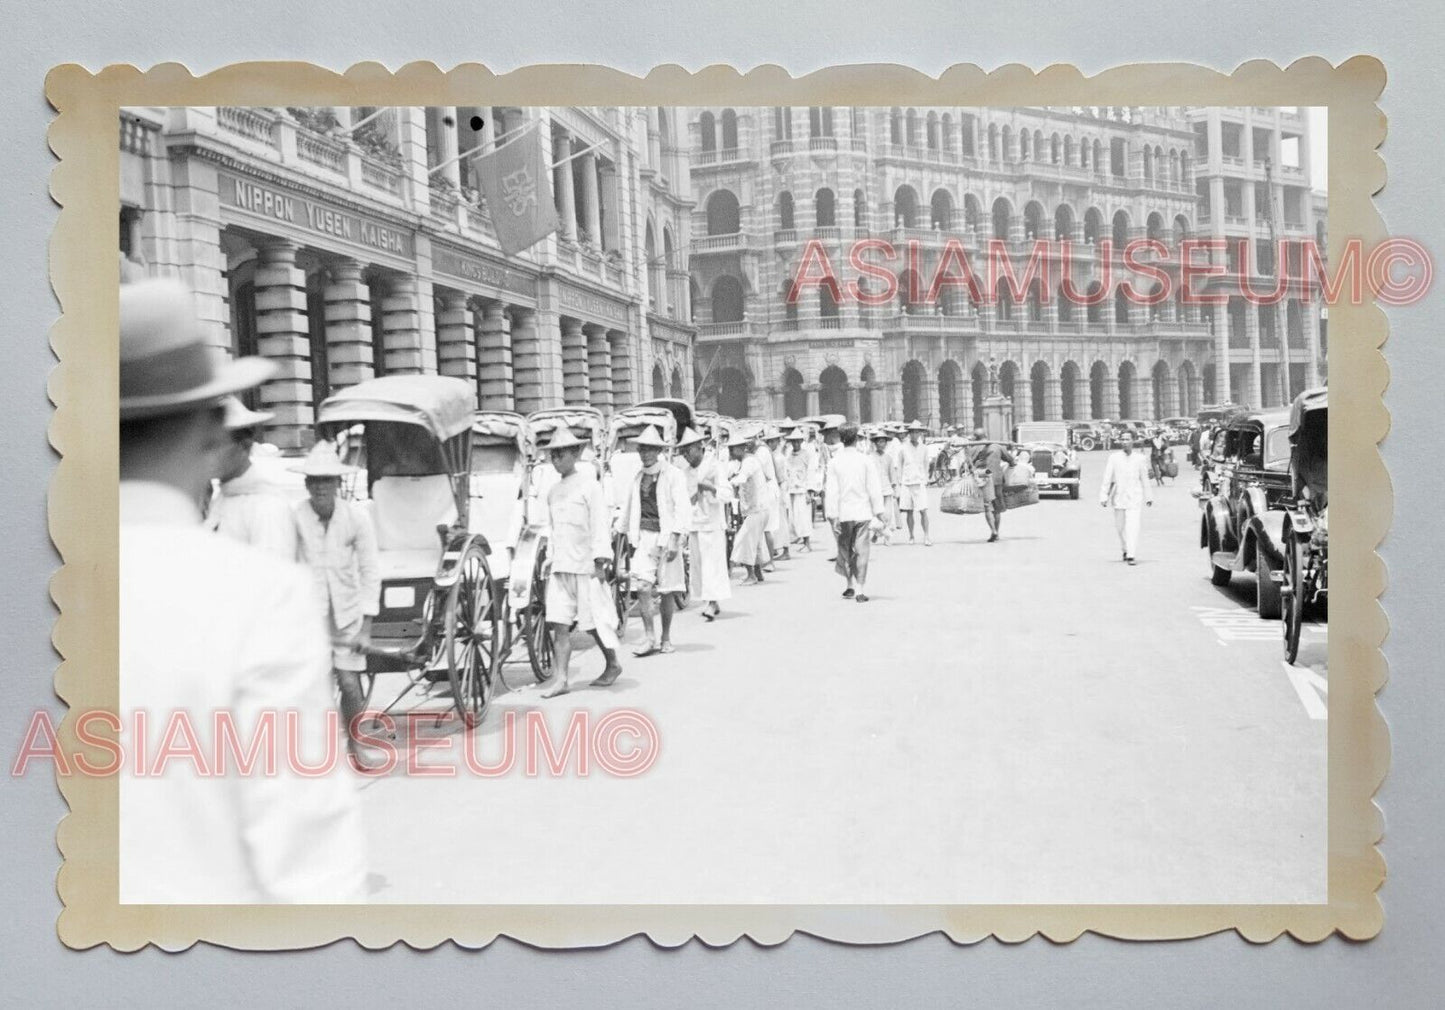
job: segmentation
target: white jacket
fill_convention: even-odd
[[[685,475],[668,460],[660,460],[657,489],[660,532],[665,537],[673,533],[684,535],[690,532],[692,507]],[[641,529],[640,487],[643,473],[639,470],[631,480],[619,518],[619,526],[634,544],[639,540]]]
[[[1136,450],[1127,455],[1121,450],[1114,450],[1108,458],[1101,487],[1100,502],[1118,509],[1139,509],[1146,503],[1152,504],[1152,493],[1149,480],[1149,453]]]

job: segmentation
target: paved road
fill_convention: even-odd
[[[495,779],[388,777],[364,786],[375,901],[522,903],[1304,902],[1325,900],[1326,758],[1324,628],[1308,630],[1299,671],[1286,672],[1277,623],[1256,620],[1249,578],[1221,590],[1210,585],[1198,537],[1192,473],[1157,491],[1134,568],[1120,562],[1110,514],[1096,504],[1103,453],[1086,454],[1082,500],[1051,499],[1005,516],[1003,541],[989,545],[982,517],[935,516],[934,545],[876,548],[868,604],[845,601],[824,549],[784,564],[763,587],[737,589],[721,620],[709,625],[693,610],[677,617],[675,655],[627,660],[619,683],[546,702],[533,687],[500,695],[474,745],[485,761],[501,759],[511,712],[517,767]],[[525,775],[526,713],[541,712],[560,741],[566,720],[579,709],[599,718],[619,706],[646,712],[661,737],[656,763],[638,778]],[[437,729],[452,750],[421,755],[426,766],[458,767],[459,735]],[[588,679],[601,668],[595,650],[573,659]]]

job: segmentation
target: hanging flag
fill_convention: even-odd
[[[559,224],[548,176],[550,171],[535,133],[538,123],[519,136],[474,160],[475,176],[487,205],[502,251],[509,256],[520,253],[559,228]]]

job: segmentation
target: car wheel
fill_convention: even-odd
[[[1093,451],[1096,447],[1096,443],[1094,439],[1086,437],[1080,440],[1079,445],[1080,448],[1085,451]]]
[[[1273,567],[1256,542],[1254,549],[1254,564],[1257,588],[1256,595],[1256,609],[1259,617],[1266,620],[1278,619],[1281,615],[1281,598],[1280,587],[1272,577]]]

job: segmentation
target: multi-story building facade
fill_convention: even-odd
[[[441,373],[476,383],[481,407],[524,411],[585,402],[609,411],[652,395],[664,374],[668,392],[690,397],[694,330],[688,322],[686,256],[690,243],[691,209],[686,154],[668,139],[677,136],[676,110],[631,108],[127,108],[121,120],[121,249],[152,272],[179,276],[194,290],[211,344],[227,354],[260,354],[279,363],[279,376],[258,391],[258,403],[277,414],[267,437],[288,449],[309,445],[315,406],[334,390],[380,374]],[[479,190],[471,155],[508,142],[540,144],[550,165],[560,229],[518,256],[503,255]]]
[[[1273,289],[1279,275],[1278,240],[1315,240],[1322,259],[1325,254],[1326,197],[1312,190],[1309,120],[1301,109],[1292,107],[1212,107],[1187,110],[1197,137],[1196,184],[1201,232],[1226,243],[1228,276],[1212,286],[1229,301],[1215,311],[1216,361],[1228,361],[1228,368],[1219,368],[1219,398],[1263,406],[1280,406],[1305,389],[1325,380],[1325,308],[1317,291],[1310,297],[1297,291],[1276,304],[1260,304],[1248,297],[1245,288],[1262,293]],[[1304,262],[1297,245],[1288,246],[1288,276],[1300,278]]]
[[[1216,377],[1216,343],[1207,307],[1185,301],[1178,282],[1179,245],[1199,227],[1194,130],[1183,108],[789,108],[697,109],[688,112],[696,211],[691,262],[700,402],[736,415],[769,416],[840,413],[856,419],[918,418],[935,425],[981,423],[983,400],[994,388],[1012,401],[1014,420],[1161,417],[1190,412],[1223,395]],[[1038,281],[1017,305],[1002,281],[995,298],[972,299],[947,288],[933,303],[921,298],[952,239],[960,242],[976,274],[982,274],[991,240],[1000,239],[1020,278],[1036,239],[1070,240],[1073,290],[1091,296],[1089,306],[1062,296],[1062,247],[1051,245],[1047,285]],[[869,307],[813,286],[796,303],[787,297],[811,239],[821,243],[834,269],[846,274],[851,244],[860,239],[883,239],[897,251],[898,297],[889,305]],[[1168,248],[1173,296],[1151,306],[1123,296],[1123,248],[1136,238],[1158,239]]]

